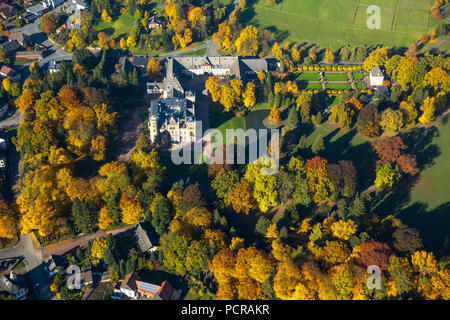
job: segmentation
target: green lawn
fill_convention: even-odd
[[[324,79],[328,81],[348,81],[348,79],[347,74],[343,73],[325,73],[324,75]]]
[[[207,50],[207,48],[202,48],[204,49],[201,49],[190,52],[180,54],[180,56],[201,56],[205,55],[205,54]]]
[[[295,79],[295,81],[303,80],[308,81],[319,81],[319,76],[317,72],[303,72],[299,74],[298,75]]]
[[[362,72],[353,72],[352,75],[352,79],[355,81],[361,80],[365,77],[364,76]]]
[[[25,263],[22,261],[20,262],[15,266],[13,270],[17,270],[25,267]]]
[[[331,163],[341,160],[352,160],[358,172],[359,190],[363,190],[372,184],[374,179],[372,170],[368,170],[368,168],[374,168],[376,155],[371,145],[371,140],[359,134],[356,130],[339,129],[336,125],[326,122],[314,128],[312,132],[304,132],[304,129],[300,129],[299,135],[305,135],[307,145],[309,148],[320,134],[324,138],[325,150],[322,155]],[[338,99],[335,99],[335,103],[339,103]]]
[[[291,41],[313,43],[323,47],[331,45],[336,49],[343,45],[354,45],[365,44],[370,45],[381,44],[389,46],[408,46],[427,30],[430,24],[429,0],[376,0],[372,1],[366,0],[361,1],[353,0],[284,0],[273,6],[268,5],[266,0],[258,0],[252,9],[243,14],[249,22],[261,28],[267,28],[275,32],[280,40],[287,39]],[[369,5],[379,5],[381,9],[381,30],[369,30],[366,25],[369,15],[366,11]]]
[[[211,103],[210,108],[210,128],[216,128],[221,131],[225,141],[226,133],[226,129],[239,129],[246,130],[246,122],[244,117],[239,117],[235,116],[233,112],[224,112],[223,108],[220,104],[216,103]]]
[[[128,34],[135,22],[135,18],[129,14],[123,14],[116,19],[109,23],[103,21],[99,21],[98,23],[94,25],[94,29],[100,32],[101,31],[105,32],[109,36],[115,39]]]
[[[300,90],[321,90],[322,88],[322,84],[320,83],[313,83],[305,81],[301,81],[297,83]]]
[[[419,181],[412,190],[410,197],[416,201],[427,202],[429,206],[429,209],[435,209],[440,205],[450,200],[449,193],[450,195],[450,124],[448,121],[446,124],[439,128],[438,133],[433,139],[430,145],[439,149],[440,154],[434,161],[433,165],[426,168],[421,172]]]
[[[443,247],[445,237],[449,236],[448,227],[450,223],[450,200],[449,196],[450,184],[450,120],[448,116],[446,122],[438,128],[431,131],[419,146],[416,153],[418,162],[422,170],[417,180],[409,183],[402,184],[380,199],[373,210],[384,216],[390,214],[397,216],[410,227],[419,229],[425,248],[437,252]],[[416,142],[420,133],[425,129],[414,129],[404,133],[404,139],[410,147]]]
[[[328,83],[327,85],[326,83],[326,88],[329,89],[340,90],[351,89],[351,85],[347,83]]]

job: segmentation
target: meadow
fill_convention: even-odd
[[[429,9],[431,1],[427,0],[341,0],[281,0],[275,5],[271,6],[264,0],[257,0],[252,8],[249,8],[245,14],[246,19],[257,26],[269,29],[276,33],[279,38],[299,42],[313,43],[323,47],[331,45],[336,49],[344,45],[376,45],[381,44],[389,46],[408,46],[431,28],[435,26],[437,22],[431,15]],[[369,16],[367,9],[369,5],[378,5],[381,10],[381,30],[369,30],[365,24]]]

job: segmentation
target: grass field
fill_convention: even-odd
[[[358,81],[363,79],[364,77],[363,73],[359,72],[355,72],[353,73],[352,74],[352,78],[354,81]]]
[[[109,23],[103,21],[99,21],[98,23],[94,25],[94,29],[100,32],[101,31],[105,32],[109,36],[115,39],[122,36],[126,35],[131,29],[135,22],[135,18],[129,14],[122,14],[115,20]]]
[[[400,186],[380,200],[374,210],[384,216],[390,214],[396,215],[409,226],[419,229],[421,235],[424,241],[424,246],[428,249],[439,251],[443,246],[445,237],[449,237],[448,227],[450,223],[450,199],[449,195],[450,185],[450,118],[447,114],[447,120],[437,129],[432,130],[422,142],[417,151],[417,160],[422,170],[417,180]],[[412,141],[409,145],[414,144],[421,131],[416,129],[409,134]],[[404,141],[409,140],[404,138]]]
[[[347,83],[327,83],[326,86],[327,89],[343,90],[347,89],[351,89],[351,85]]]
[[[304,81],[299,81],[298,84],[298,88],[301,90],[318,90],[322,89],[322,84],[320,83],[315,83]]]
[[[348,81],[348,78],[346,74],[344,73],[325,73],[324,75],[324,79],[328,81]]]
[[[267,28],[275,32],[280,39],[287,39],[292,41],[314,43],[323,47],[331,44],[336,49],[344,44],[357,45],[361,44],[374,45],[381,44],[391,46],[408,46],[428,30],[437,24],[436,20],[429,15],[430,0],[301,0],[283,0],[273,6],[267,4],[266,0],[258,0],[252,9],[248,9],[245,15],[246,19],[257,26]],[[367,21],[370,15],[367,11],[369,5],[379,5],[381,13],[381,30],[371,30],[367,28]]]
[[[310,81],[319,81],[319,76],[317,72],[303,72],[299,74],[298,75],[295,79],[297,81],[301,80]]]
[[[204,49],[201,49],[185,53],[180,54],[180,56],[201,56],[205,55],[205,54],[207,50],[207,48],[202,48]]]

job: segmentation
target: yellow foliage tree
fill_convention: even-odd
[[[122,193],[122,195],[120,199],[119,206],[121,210],[122,216],[122,221],[127,224],[134,224],[139,222],[143,219],[145,214],[141,206],[137,200],[133,198],[128,196],[126,193]]]
[[[103,239],[94,240],[91,247],[91,256],[94,258],[98,259],[102,259],[103,257],[104,251],[107,246],[107,242],[106,239],[102,238]]]
[[[355,234],[357,227],[357,225],[351,220],[346,221],[344,220],[340,220],[331,224],[331,230],[334,236],[340,239],[344,240],[348,240]]]

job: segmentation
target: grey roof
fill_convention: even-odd
[[[10,5],[4,2],[3,2],[1,3],[0,4],[0,13],[1,13],[6,17],[10,17],[14,15],[17,10],[17,9]]]
[[[11,52],[15,51],[23,47],[21,45],[18,41],[14,40],[11,40],[13,41],[9,41],[1,43],[0,46],[2,46],[6,51]]]
[[[73,0],[75,3],[81,6],[87,7],[88,5],[86,1],[84,0]]]
[[[373,67],[370,71],[371,75],[374,76],[378,77],[383,76],[384,76],[384,75],[380,67],[380,66],[376,65],[378,66]]]
[[[377,90],[378,96],[382,97],[383,96],[388,98],[390,96],[390,92],[387,86],[376,86],[375,88],[376,92]]]
[[[45,10],[45,8],[41,3],[30,6],[26,8],[26,11],[32,13],[36,15],[40,13]]]
[[[142,252],[146,252],[150,250],[153,246],[150,240],[146,230],[144,229],[140,223],[139,223],[136,228],[134,236],[134,238]]]
[[[28,289],[25,283],[21,277],[16,275],[12,273],[13,277],[13,278],[6,276],[2,276],[0,279],[0,293],[13,296],[17,294],[22,290],[26,290],[27,291]]]
[[[231,73],[245,81],[252,80],[252,78],[256,78],[257,73],[262,70],[267,72],[269,68],[269,63],[267,59],[263,58],[230,56],[191,56],[189,57],[176,57],[168,59],[166,69],[167,75],[167,79],[171,79],[182,73],[185,69],[189,70],[202,68],[200,67],[204,65],[209,65],[213,68],[218,69],[230,69]]]
[[[150,118],[157,119],[162,123],[170,121],[172,119],[176,121],[186,121],[191,122],[195,121],[195,107],[190,101],[183,98],[170,98],[166,99],[156,99],[151,101],[150,112]]]
[[[149,59],[148,57],[142,56],[135,56],[131,58],[131,62],[133,66],[142,67],[146,67],[148,63]]]

